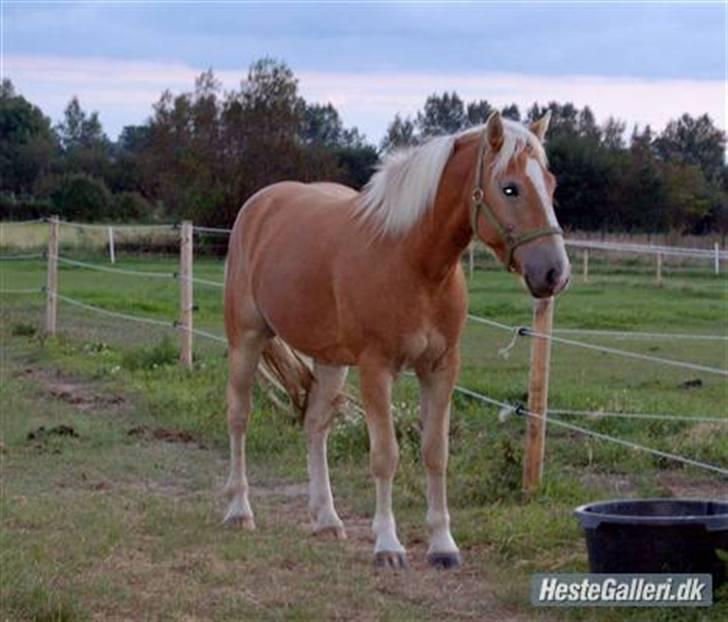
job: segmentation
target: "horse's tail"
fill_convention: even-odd
[[[287,393],[297,415],[302,419],[305,413],[308,402],[308,398],[314,383],[314,376],[310,365],[281,339],[277,336],[269,341],[262,354],[261,372],[265,378],[273,384]]]

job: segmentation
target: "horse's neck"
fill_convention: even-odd
[[[403,241],[408,259],[416,265],[428,279],[435,281],[445,279],[452,275],[464,251],[472,238],[469,198],[472,192],[477,144],[465,144],[456,148],[443,172],[433,207],[422,218]]]

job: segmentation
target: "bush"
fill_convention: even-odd
[[[11,194],[0,194],[0,219],[5,220],[30,220],[48,216],[53,212],[51,203],[49,199],[41,199],[30,197],[17,197]]]
[[[106,185],[102,180],[83,174],[72,174],[61,178],[57,186],[51,193],[51,199],[54,207],[58,214],[64,218],[85,221],[92,221],[107,218],[111,210],[111,195]]]
[[[137,192],[123,192],[113,195],[111,215],[112,219],[116,221],[123,222],[131,220],[136,221],[140,221],[149,220],[153,210],[152,206],[142,195]]]
[[[179,356],[179,351],[177,347],[169,336],[164,336],[157,344],[151,347],[138,348],[127,352],[123,355],[122,361],[122,365],[129,370],[150,370],[163,366],[176,364]]]

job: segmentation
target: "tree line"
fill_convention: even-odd
[[[225,92],[211,69],[198,76],[190,93],[162,93],[145,124],[125,126],[115,142],[105,135],[97,112],[84,112],[77,98],[71,99],[59,124],[53,125],[40,109],[17,93],[8,79],[0,87],[0,217],[18,219],[57,214],[70,219],[108,221],[144,221],[193,219],[197,224],[230,227],[242,202],[263,186],[283,179],[332,180],[361,189],[386,151],[416,145],[434,135],[456,132],[483,123],[494,107],[485,99],[466,103],[455,93],[432,94],[414,117],[394,116],[380,145],[374,146],[355,128],[346,128],[333,105],[306,102],[299,93],[297,79],[287,64],[266,58],[254,62],[238,89]],[[668,123],[661,133],[635,126],[628,135],[625,122],[612,118],[598,125],[590,108],[552,102],[544,106],[536,103],[523,113],[514,103],[500,110],[504,116],[528,123],[550,110],[552,120],[546,146],[552,172],[558,177],[557,212],[564,228],[586,230],[671,231],[678,233],[703,233],[728,230],[728,169],[725,163],[725,136],[707,115],[695,117],[686,114]]]

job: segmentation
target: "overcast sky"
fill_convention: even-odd
[[[584,3],[549,2],[376,3],[134,2],[25,2],[4,0],[2,7],[2,74],[56,121],[72,95],[78,95],[84,108],[98,111],[107,133],[114,139],[124,125],[143,122],[164,88],[177,92],[191,90],[195,74],[211,66],[229,89],[237,86],[252,61],[266,55],[285,60],[298,76],[301,93],[308,101],[333,102],[348,126],[357,125],[372,140],[378,142],[395,113],[414,114],[429,93],[455,89],[465,100],[484,98],[497,105],[570,100],[579,105],[590,104],[600,122],[610,115],[661,129],[667,120],[684,112],[709,114],[719,126],[726,128],[726,5],[722,3]]]

